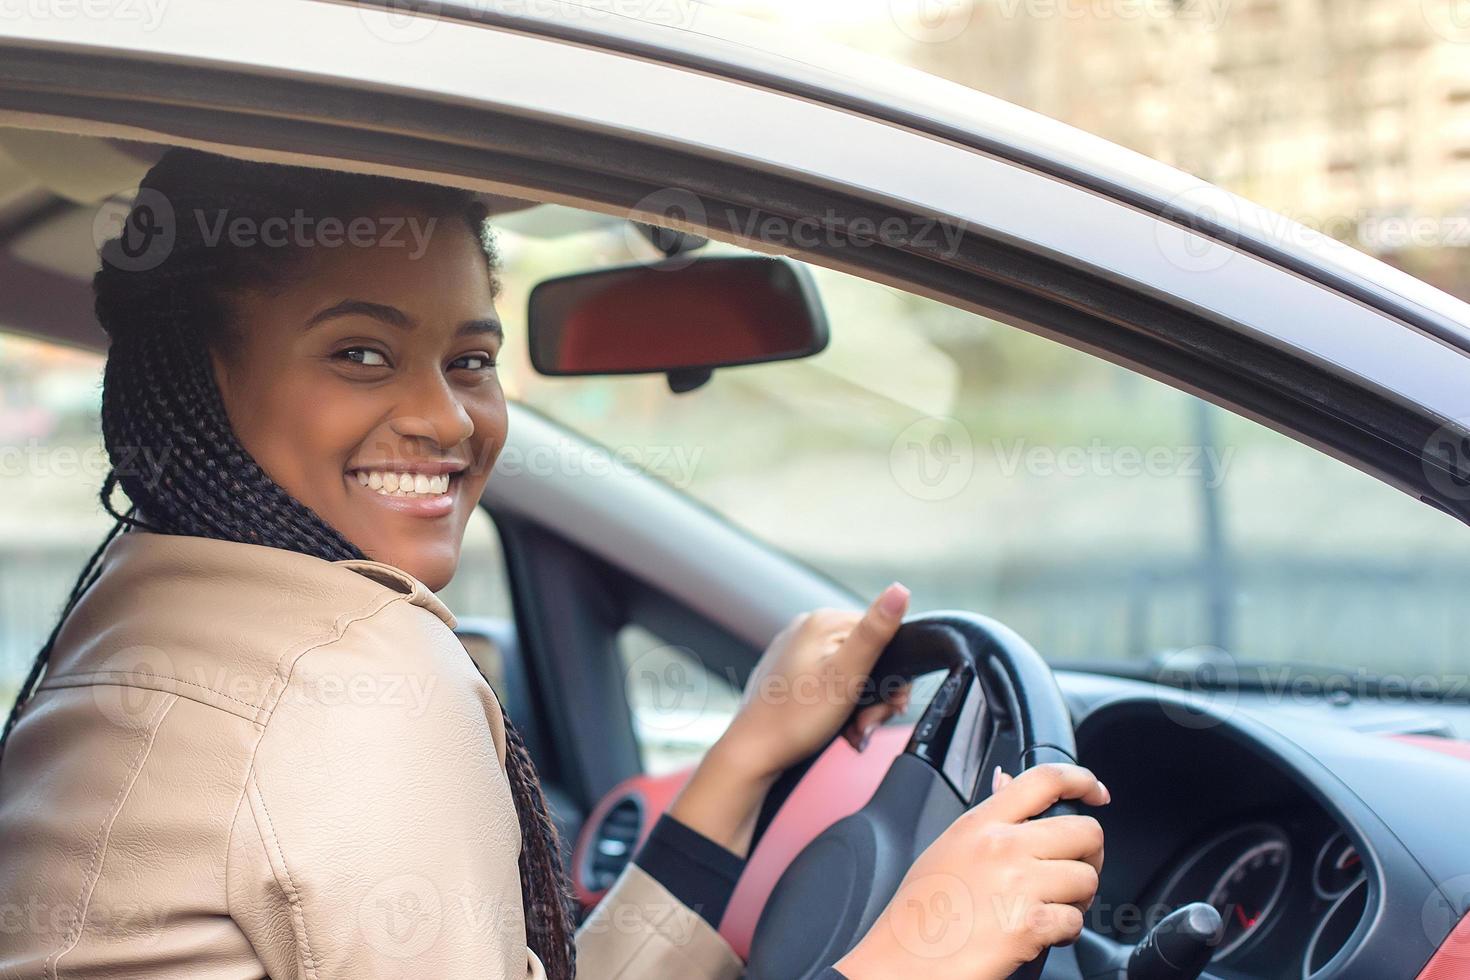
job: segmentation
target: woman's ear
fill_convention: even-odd
[[[207,349],[212,371],[216,386],[227,411],[234,400],[236,385],[240,382],[238,361],[218,343],[208,343]]]

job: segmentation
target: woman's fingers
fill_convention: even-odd
[[[1103,827],[1095,818],[1085,815],[1062,815],[1027,822],[1021,830],[1029,837],[1031,853],[1038,858],[1045,860],[1059,860],[1082,861],[1091,865],[1097,872],[1101,872],[1104,841]]]
[[[910,593],[908,589],[896,581],[887,587],[870,605],[859,620],[855,623],[835,655],[845,670],[865,676],[870,672],[881,652],[893,638],[907,610]]]
[[[1074,943],[1079,937],[1085,922],[1085,913],[1072,904],[1049,904],[1040,907],[1036,913],[1039,919],[1035,933],[1036,937],[1046,946],[1065,946]]]
[[[1041,902],[1073,905],[1083,911],[1094,897],[1097,889],[1099,878],[1097,870],[1091,865],[1083,861],[1073,860],[1041,860],[1035,865],[1036,896]]]
[[[906,685],[891,696],[887,701],[861,708],[844,730],[843,737],[858,751],[863,751],[874,731],[889,720],[906,710],[910,702],[910,687]]]
[[[994,794],[972,813],[984,810],[987,817],[1017,823],[1039,815],[1060,800],[1075,799],[1092,806],[1104,805],[1111,799],[1106,787],[1087,769],[1071,764],[1048,763],[1027,769]]]

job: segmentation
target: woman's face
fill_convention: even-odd
[[[486,257],[465,221],[457,217],[415,216],[428,235],[426,248],[394,236],[374,245],[309,246],[285,260],[300,259],[283,286],[233,296],[234,341],[212,355],[225,407],[238,439],[272,479],[322,517],[371,558],[400,567],[437,591],[449,582],[457,566],[464,530],[506,436],[507,412],[494,365],[502,340]],[[415,218],[383,208],[377,218]]]

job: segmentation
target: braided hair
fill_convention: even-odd
[[[239,442],[228,419],[211,365],[210,350],[224,350],[238,339],[229,314],[229,295],[245,288],[278,285],[301,272],[290,248],[245,247],[220,232],[224,220],[247,219],[258,229],[310,213],[350,219],[387,203],[428,215],[466,221],[485,252],[493,292],[498,294],[497,257],[484,206],[468,191],[391,178],[241,161],[188,148],[168,150],[144,177],[119,237],[102,246],[102,264],[93,281],[96,316],[111,340],[103,379],[102,430],[111,466],[100,490],[101,505],[117,521],[83,568],[57,622],[30,669],[0,737],[0,753],[42,674],[65,620],[98,576],[101,553],[124,527],[277,547],[332,561],[367,557],[324,519],[272,480]],[[528,945],[542,961],[550,980],[574,980],[572,902],[560,859],[560,842],[524,741],[506,718],[507,771],[522,834],[519,868]],[[114,495],[120,487],[131,507],[115,510]],[[138,453],[153,450],[142,466]]]

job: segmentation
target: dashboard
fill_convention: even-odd
[[[1147,707],[1122,711],[1124,718],[1085,730],[1078,754],[1113,790],[1115,804],[1096,813],[1106,832],[1107,860],[1097,900],[1089,911],[1090,928],[1132,946],[1167,913],[1192,902],[1205,902],[1220,911],[1224,923],[1209,972],[1216,975],[1285,980],[1326,977],[1364,935],[1375,870],[1344,823],[1295,779],[1253,748],[1210,727],[1186,728]]]
[[[1112,805],[1092,811],[1104,826],[1108,850],[1096,900],[1088,913],[1088,928],[1119,942],[1135,944],[1154,922],[1182,904],[1207,901],[1224,916],[1223,932],[1205,977],[1228,980],[1470,980],[1470,743],[1450,738],[1402,738],[1261,703],[1212,704],[1170,689],[1093,674],[1057,672],[1076,725],[1079,761],[1093,769],[1112,791]],[[822,757],[777,816],[752,856],[720,930],[743,955],[766,895],[793,856],[831,822],[862,806],[907,738],[904,729],[887,728],[859,755],[839,741]],[[688,773],[634,779],[616,789],[594,810],[578,843],[577,869],[596,867],[595,856],[608,848],[599,827],[614,825],[622,840],[612,848],[628,855]],[[1081,975],[1071,948],[1057,948],[1047,962],[1043,980],[1077,980]],[[578,893],[585,907],[598,899],[596,882],[578,879]],[[628,827],[629,801],[640,816],[635,827]]]

